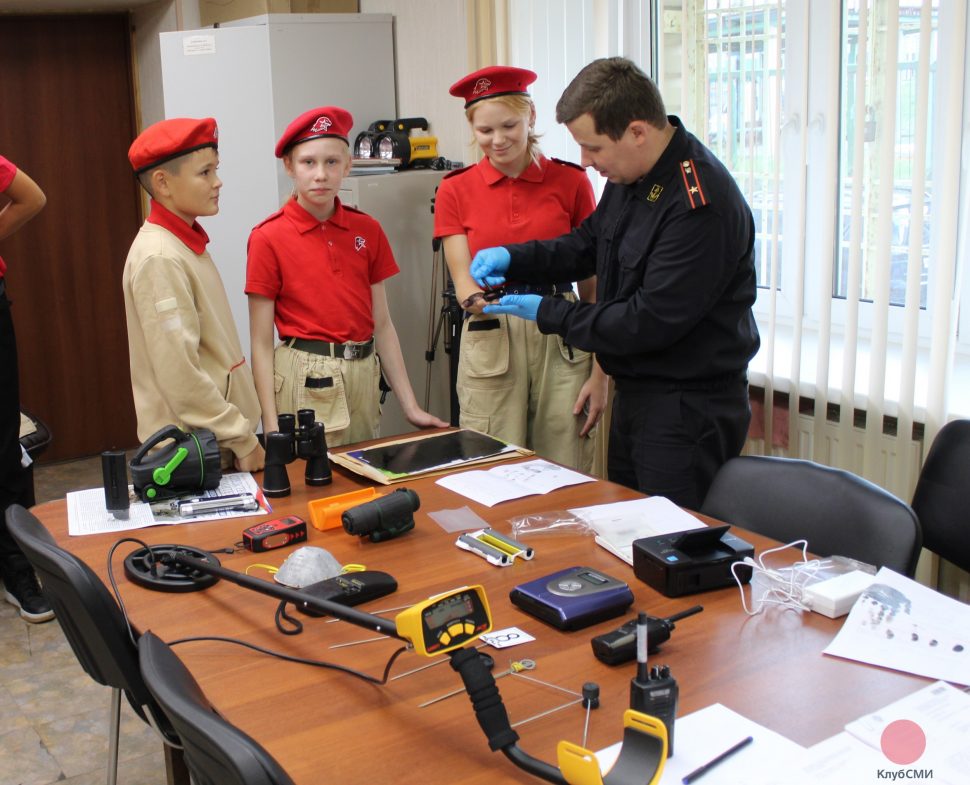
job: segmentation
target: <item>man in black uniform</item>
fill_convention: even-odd
[[[507,295],[484,310],[535,319],[542,333],[558,333],[569,344],[595,353],[603,369],[614,378],[616,388],[608,454],[608,479],[653,495],[662,495],[683,506],[698,510],[719,467],[742,450],[751,416],[747,388],[747,363],[759,348],[759,336],[751,307],[756,297],[753,217],[731,174],[709,149],[683,128],[678,118],[667,115],[656,85],[628,59],[607,57],[587,65],[568,86],[557,104],[557,120],[565,124],[581,149],[583,166],[591,166],[609,181],[594,213],[576,230],[559,238],[481,250],[472,262],[471,273],[483,286],[497,286],[507,279],[531,283],[597,277],[596,303],[571,302],[551,296]]]

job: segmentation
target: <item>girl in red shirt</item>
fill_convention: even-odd
[[[460,345],[458,384],[461,426],[480,430],[508,442],[534,449],[540,455],[585,472],[590,470],[593,457],[593,429],[606,406],[607,378],[590,354],[564,343],[557,335],[542,335],[534,322],[481,312],[486,303],[481,288],[468,273],[471,259],[481,248],[556,237],[578,226],[595,208],[592,188],[582,167],[542,156],[534,130],[535,108],[525,89],[537,78],[535,73],[524,69],[494,66],[471,73],[450,88],[451,94],[464,98],[466,115],[484,158],[477,164],[447,175],[438,188],[435,205],[435,236],[443,239],[444,252],[458,298],[466,312]],[[550,287],[520,286],[518,292],[574,297],[571,281]],[[578,283],[580,299],[592,302],[595,298],[595,278]]]

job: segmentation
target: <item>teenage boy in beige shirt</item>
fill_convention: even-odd
[[[263,468],[265,454],[254,433],[261,415],[251,372],[243,354],[222,281],[206,247],[209,238],[195,219],[217,213],[221,182],[218,177],[217,126],[213,119],[176,118],[159,122],[143,131],[131,146],[128,157],[140,182],[151,197],[151,211],[131,246],[124,268],[123,281],[133,393],[138,423],[138,437],[144,441],[164,425],[173,424],[185,430],[207,428],[215,434],[221,449],[223,467],[255,472]]]

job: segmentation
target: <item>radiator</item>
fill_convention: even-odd
[[[842,436],[838,422],[826,419],[820,434],[821,443],[816,446],[815,420],[811,415],[797,414],[796,443],[785,448],[776,446],[766,453],[764,438],[748,439],[742,454],[755,455],[766,454],[810,460],[849,471],[862,476],[907,501],[912,498],[922,461],[923,445],[921,440],[900,438],[894,433],[885,433],[880,437],[878,455],[871,462],[871,469],[867,474],[864,461],[866,437],[865,428],[855,427],[851,428],[850,462],[845,466],[841,461],[841,443]]]

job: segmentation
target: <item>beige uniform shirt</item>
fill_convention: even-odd
[[[138,425],[138,438],[143,441],[161,428],[172,423],[185,430],[207,428],[214,433],[221,447],[242,458],[258,446],[255,431],[261,414],[250,367],[245,360],[221,278],[208,252],[197,255],[165,227],[145,222],[132,244],[125,264],[123,280],[132,384]]]

